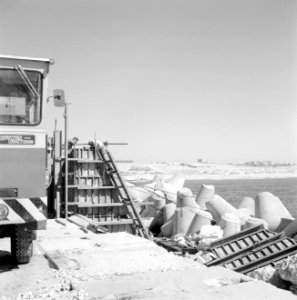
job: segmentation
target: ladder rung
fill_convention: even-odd
[[[101,160],[83,159],[79,158],[68,158],[68,161],[76,161],[78,163],[103,163],[103,161]]]
[[[80,190],[98,190],[109,189],[113,189],[116,187],[112,186],[89,186],[73,185],[68,185],[68,188],[76,188]]]
[[[78,207],[82,208],[89,207],[119,207],[123,206],[123,203],[76,203]]]

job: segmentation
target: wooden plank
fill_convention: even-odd
[[[76,216],[87,222],[88,222],[87,229],[91,230],[96,233],[100,232],[102,233],[106,233],[108,230],[100,225],[99,223],[88,218],[80,214],[77,214]]]
[[[60,224],[64,226],[68,225],[67,224],[67,223],[66,219],[56,218],[55,221]]]
[[[74,259],[70,259],[58,250],[54,250],[56,251],[45,251],[44,255],[48,260],[50,264],[50,266],[56,269],[57,270],[63,269],[68,270],[79,270],[80,268],[80,264]]]
[[[84,220],[83,220],[75,215],[74,215],[70,217],[69,216],[67,220],[76,225],[80,227],[80,229],[81,229],[86,233],[88,232],[87,228],[88,224],[89,223]]]

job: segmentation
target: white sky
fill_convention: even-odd
[[[29,56],[54,58],[56,63],[51,67],[49,92],[56,88],[63,88],[70,103],[69,115],[70,136],[78,136],[81,141],[93,140],[95,132],[98,139],[114,142],[128,142],[129,146],[112,148],[115,158],[146,161],[161,160],[194,161],[199,158],[215,161],[235,162],[252,160],[297,161],[297,104],[296,79],[297,55],[296,14],[297,2],[292,0],[147,0],[49,0],[38,1],[28,0],[2,0],[0,7],[0,53],[8,55]],[[55,118],[58,118],[58,126],[63,127],[62,111],[48,103],[47,128],[52,131]]]

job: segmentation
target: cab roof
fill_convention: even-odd
[[[18,65],[20,65],[25,69],[37,70],[42,72],[45,77],[49,71],[49,65],[55,64],[53,59],[43,58],[39,58],[25,57],[17,56],[1,55],[0,53],[0,67],[9,68],[13,68],[17,66]]]

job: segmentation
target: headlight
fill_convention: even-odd
[[[5,220],[8,215],[9,211],[7,206],[4,204],[0,204],[0,221]]]

